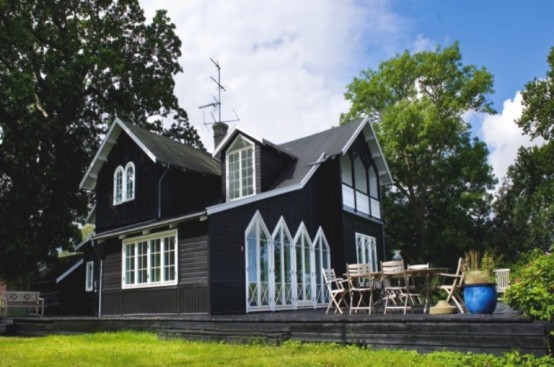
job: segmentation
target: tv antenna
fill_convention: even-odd
[[[211,112],[213,122],[207,123],[204,121],[204,125],[223,123],[240,121],[234,109],[232,110],[235,115],[235,119],[227,120],[223,121],[221,115],[221,91],[227,91],[221,83],[221,77],[220,79],[221,72],[221,68],[218,62],[210,58],[211,61],[215,66],[217,70],[217,81],[214,77],[210,76],[210,79],[216,84],[218,92],[217,98],[213,95],[213,102],[197,107],[200,109],[204,109],[210,107],[212,108]],[[214,113],[217,111],[218,115],[216,120]]]

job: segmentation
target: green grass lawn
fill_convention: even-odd
[[[549,357],[538,358],[528,355],[521,355],[516,352],[506,354],[500,357],[483,354],[440,352],[422,355],[412,351],[375,350],[353,346],[343,346],[328,343],[314,344],[294,342],[287,342],[279,346],[274,346],[263,344],[234,344],[184,341],[180,340],[159,340],[155,334],[130,332],[118,332],[77,335],[73,336],[53,336],[34,338],[0,337],[0,366],[160,366],[326,366],[456,366],[554,366],[554,359]]]

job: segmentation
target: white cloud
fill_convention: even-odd
[[[182,42],[182,55],[180,62],[185,72],[176,77],[176,94],[209,151],[213,146],[211,128],[203,127],[203,121],[212,122],[209,110],[199,110],[198,106],[212,102],[217,91],[209,76],[218,76],[210,58],[218,61],[222,67],[222,83],[229,91],[222,93],[222,119],[233,119],[235,109],[240,119],[239,127],[253,134],[278,143],[300,137],[337,125],[340,113],[348,111],[349,105],[343,96],[346,86],[359,71],[372,67],[406,47],[407,22],[392,12],[390,2],[382,0],[364,2],[323,0],[299,1],[262,1],[254,0],[228,1],[220,0],[208,1],[140,0],[148,19],[152,19],[155,9],[167,9],[169,16],[177,27],[177,33]],[[421,37],[416,43],[420,45],[426,41]]]
[[[544,140],[540,138],[532,140],[528,135],[524,135],[523,131],[515,122],[521,115],[523,109],[521,93],[518,91],[513,99],[508,99],[504,101],[502,111],[496,115],[485,115],[483,121],[481,130],[483,141],[489,146],[489,161],[493,168],[493,171],[499,182],[505,177],[509,166],[514,163],[517,156],[518,149],[522,146],[526,147],[544,144]]]

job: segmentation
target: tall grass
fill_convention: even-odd
[[[374,350],[366,348],[325,343],[315,344],[293,342],[289,341],[280,346],[272,346],[264,344],[235,344],[196,342],[177,340],[160,340],[154,334],[129,332],[75,335],[71,336],[52,336],[37,338],[16,338],[8,337],[0,338],[0,366],[126,366],[284,366],[288,367],[303,366],[451,366],[503,366],[507,365],[544,366],[554,366],[554,359],[548,357],[538,358],[528,355],[520,355],[515,352],[500,357],[484,354],[441,352],[423,355],[413,351],[391,350]]]

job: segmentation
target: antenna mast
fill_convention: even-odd
[[[230,120],[222,121],[221,112],[222,108],[221,107],[221,91],[227,91],[221,83],[221,68],[218,62],[210,58],[210,60],[215,66],[217,70],[217,81],[214,77],[210,76],[210,79],[217,85],[218,95],[217,100],[214,96],[214,102],[205,105],[199,106],[199,109],[203,109],[205,108],[212,107],[212,112],[211,110],[212,117],[214,121],[210,123],[203,122],[205,125],[212,124],[218,124],[222,123],[240,121],[235,111],[233,110],[235,114],[236,119]],[[218,116],[217,121],[213,113],[216,109],[218,112]]]

